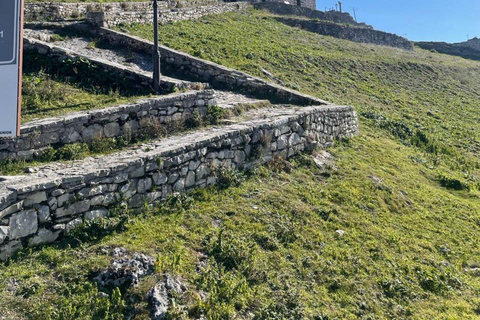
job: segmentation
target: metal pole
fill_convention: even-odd
[[[157,0],[154,0],[153,6],[154,12],[154,42],[153,65],[153,78],[154,90],[157,92],[161,91],[160,90],[160,78],[161,74],[160,67],[160,54],[159,50],[158,31],[158,5]]]

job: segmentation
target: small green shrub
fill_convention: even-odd
[[[196,110],[192,112],[191,116],[186,119],[185,122],[185,126],[190,129],[199,127],[202,125],[203,121],[201,114]]]
[[[245,174],[237,169],[230,167],[222,167],[224,166],[214,169],[214,174],[217,180],[217,186],[221,189],[225,189],[231,187],[236,187],[240,185],[245,179]]]
[[[69,160],[76,160],[81,158],[85,156],[89,152],[89,148],[87,144],[83,143],[76,143],[74,144],[64,145],[57,150],[57,157],[58,159]]]
[[[218,106],[214,105],[210,105],[207,109],[207,120],[209,124],[214,125],[218,124],[219,120],[225,117],[226,112],[225,109],[221,108]]]

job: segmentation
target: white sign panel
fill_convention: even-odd
[[[19,134],[20,112],[20,103],[21,87],[19,84],[21,80],[21,55],[20,51],[21,45],[21,22],[22,4],[21,0],[0,0],[0,137],[11,136],[15,136]]]

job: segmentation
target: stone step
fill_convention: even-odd
[[[352,107],[332,106],[310,106],[290,108],[268,108],[251,111],[246,121],[227,126],[215,127],[175,136],[112,154],[68,163],[54,163],[37,168],[37,172],[23,176],[0,177],[0,245],[0,258],[4,259],[20,248],[51,242],[85,219],[106,216],[110,205],[117,201],[123,201],[134,208],[163,199],[173,192],[187,191],[193,188],[215,184],[219,176],[218,168],[226,167],[241,170],[252,168],[268,161],[274,157],[288,158],[305,150],[317,147],[327,148],[337,139],[353,137],[358,131],[358,118]]]
[[[28,35],[24,37],[24,50],[29,51],[33,51],[45,55],[54,61],[62,62],[69,59],[76,60],[82,58],[99,67],[112,77],[112,81],[129,80],[134,87],[145,88],[149,88],[152,93],[152,73],[140,70],[130,66],[107,60],[108,55],[101,59],[100,54],[92,55],[88,55],[79,51],[65,48],[54,44],[45,42],[34,38],[30,38]],[[194,89],[200,87],[205,87],[205,84],[197,82],[192,82],[164,76],[162,76],[162,90],[166,92],[171,92],[175,90]]]
[[[85,143],[89,146],[102,139],[126,137],[134,138],[146,130],[155,129],[150,127],[154,126],[158,129],[169,128],[169,134],[173,133],[171,128],[176,127],[175,131],[181,131],[185,129],[187,120],[197,113],[204,122],[208,115],[210,106],[216,106],[233,110],[246,109],[250,105],[256,109],[271,106],[269,100],[261,100],[241,94],[224,91],[209,90],[193,91],[143,99],[133,103],[126,104],[94,110],[75,112],[60,116],[35,120],[22,125],[20,138],[0,138],[0,161],[19,161],[39,159],[52,148],[57,149],[69,144],[80,143]],[[237,123],[239,119],[229,119]]]

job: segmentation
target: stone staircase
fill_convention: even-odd
[[[168,54],[164,61],[167,70],[174,69],[181,63],[184,67],[181,74],[185,78],[165,77],[164,81],[190,89],[198,86],[195,90],[152,97],[135,103],[39,120],[24,125],[20,139],[0,139],[1,150],[7,159],[31,159],[43,149],[81,142],[87,144],[97,135],[110,138],[124,136],[128,130],[141,130],[143,122],[155,120],[160,128],[176,121],[185,121],[196,115],[207,118],[210,107],[214,106],[232,113],[231,117],[214,125],[188,130],[183,126],[161,138],[130,145],[117,152],[71,161],[48,163],[30,168],[29,173],[0,177],[0,258],[4,260],[21,248],[53,242],[83,221],[108,216],[111,204],[122,202],[136,209],[166,198],[173,192],[182,192],[215,184],[220,179],[219,168],[247,170],[267,162],[276,157],[288,158],[307,150],[329,147],[336,139],[350,138],[358,133],[358,119],[353,107],[336,106],[231,69],[202,60],[168,48],[162,48]],[[63,56],[78,57],[103,66],[111,72],[117,72],[142,86],[149,86],[148,79],[151,69],[151,56],[141,47],[150,48],[148,42],[104,30],[100,41],[108,39],[106,46],[92,45],[93,35],[86,33],[79,37],[77,32],[64,37],[61,26],[40,26],[26,31],[26,43],[40,54],[49,55]],[[190,71],[194,72],[191,80],[186,78]],[[209,74],[201,73],[197,70],[208,70]]]

